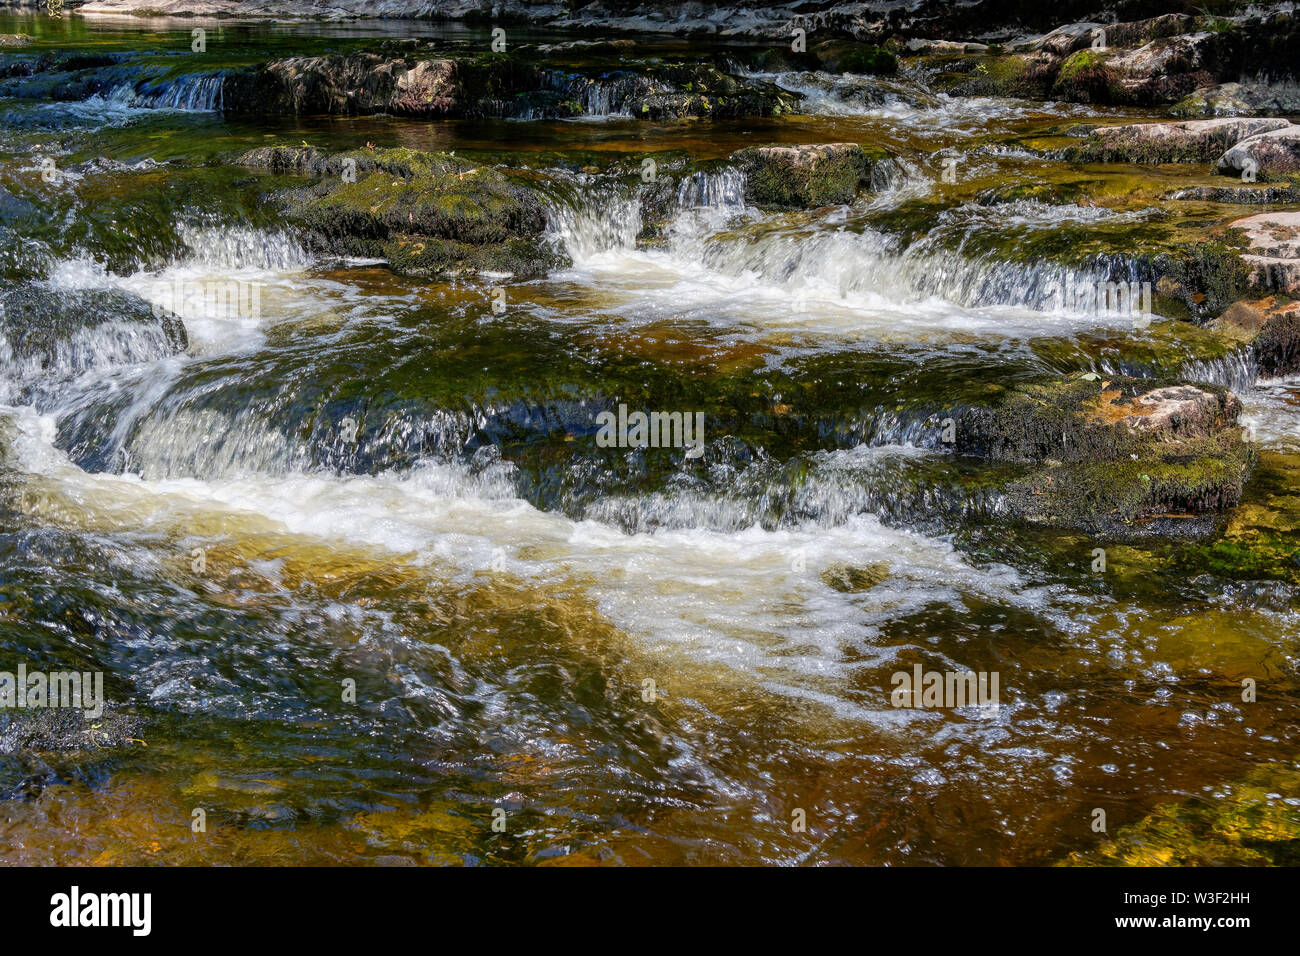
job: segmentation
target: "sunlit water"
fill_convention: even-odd
[[[1092,344],[1141,336],[1127,316],[1075,314],[1053,306],[1064,284],[1097,281],[1095,269],[1004,260],[966,242],[1001,230],[1032,239],[1068,223],[1118,228],[1156,213],[1025,201],[985,205],[936,181],[935,150],[953,149],[986,181],[1027,175],[1021,139],[1088,115],[1083,107],[950,98],[909,77],[874,82],[801,74],[775,78],[806,97],[806,114],[784,126],[732,124],[717,138],[686,124],[641,128],[609,108],[587,123],[237,122],[222,118],[219,85],[201,77],[142,93],[131,83],[75,103],[0,99],[4,259],[13,287],[70,303],[52,361],[0,335],[0,664],[105,670],[113,703],[144,718],[136,747],[2,757],[6,860],[80,862],[1046,862],[1095,844],[1091,808],[1107,806],[1113,827],[1295,751],[1297,594],[1289,583],[1228,580],[1199,565],[1196,548],[1159,541],[1113,545],[1106,575],[1091,571],[1093,539],[1008,525],[987,469],[952,458],[938,438],[936,415],[989,382],[1104,364]],[[343,147],[375,142],[514,153],[546,178],[551,238],[573,263],[540,281],[508,283],[508,311],[493,312],[489,283],[430,284],[395,277],[377,264],[315,260],[260,198],[275,182],[205,162],[273,136]],[[889,141],[901,155],[854,206],[776,216],[747,206],[734,168],[682,177],[662,244],[638,249],[640,186],[548,161],[566,150],[684,150],[712,160],[750,141]],[[706,413],[706,452],[598,448],[596,413],[618,405]],[[891,705],[892,674],[917,666],[999,673],[1001,707],[914,711]],[[1247,379],[1246,408],[1270,467],[1294,476],[1296,384]],[[175,312],[189,343],[176,355],[157,324],[122,320],[104,300]],[[944,208],[926,237],[908,240],[887,219],[902,204],[935,200]],[[240,293],[215,314],[199,291],[217,282]],[[1240,704],[1241,678],[1268,679],[1259,703]],[[192,808],[207,810],[207,838],[190,839]],[[509,811],[507,834],[490,829],[496,807]],[[188,33],[158,20],[159,37]]]

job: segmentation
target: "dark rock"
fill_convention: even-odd
[[[76,376],[96,367],[152,361],[185,351],[189,344],[185,328],[180,318],[129,293],[111,290],[56,290],[27,286],[0,295],[0,339],[6,343],[11,363],[5,372],[21,380],[56,379]]]
[[[807,208],[851,202],[859,189],[870,184],[872,167],[889,155],[882,150],[867,151],[852,142],[818,145],[748,147],[731,156],[746,176],[746,198],[757,205],[775,208]]]

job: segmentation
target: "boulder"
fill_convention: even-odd
[[[1291,295],[1300,295],[1300,212],[1268,212],[1234,221],[1229,228],[1239,230],[1247,242],[1240,259],[1252,270],[1252,282],[1261,288]]]
[[[1083,143],[1065,150],[1065,159],[1077,162],[1125,162],[1151,164],[1180,162],[1195,163],[1211,162],[1223,155],[1225,150],[1251,137],[1275,131],[1300,128],[1283,119],[1263,118],[1218,118],[1165,123],[1146,123],[1101,127],[1094,130]]]
[[[1263,180],[1270,180],[1300,172],[1300,126],[1288,124],[1268,131],[1263,131],[1239,141],[1224,153],[1218,162],[1218,171],[1235,175],[1243,174]]]
[[[851,202],[859,189],[870,184],[872,167],[888,155],[882,150],[867,151],[852,142],[818,145],[780,146],[776,145],[751,147],[738,151],[731,157],[746,176],[746,199],[756,205],[773,208],[810,208]]]
[[[78,290],[23,286],[0,294],[0,368],[8,380],[35,383],[76,377],[92,369],[154,361],[183,351],[189,346],[185,326],[177,316],[129,293],[113,290]]]
[[[1204,87],[1191,93],[1172,108],[1174,115],[1186,117],[1242,116],[1272,116],[1300,114],[1300,87],[1292,83],[1269,83],[1262,80],[1244,83],[1232,82]]]
[[[1261,300],[1245,300],[1235,303],[1210,324],[1210,328],[1225,335],[1250,349],[1262,377],[1273,377],[1300,373],[1300,301],[1282,301],[1272,296]]]
[[[1036,522],[1102,532],[1126,529],[1158,519],[1166,523],[1187,517],[1205,517],[1236,505],[1255,456],[1234,423],[1242,407],[1234,395],[1219,386],[1090,374],[1065,379],[1014,386],[990,406],[966,408],[955,417],[957,453],[1030,465],[1028,472],[1005,490],[1007,506],[1018,516]],[[1194,530],[1206,531],[1205,521],[1191,524]]]

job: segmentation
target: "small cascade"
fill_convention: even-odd
[[[640,191],[609,182],[594,183],[589,176],[569,180],[558,180],[554,183],[549,212],[548,234],[577,263],[585,262],[598,255],[612,251],[633,251],[642,225]]]
[[[158,85],[146,81],[134,89],[135,105],[158,109],[169,109],[185,111],[220,111],[223,107],[222,92],[225,78],[223,73],[210,74],[188,74]]]
[[[1240,395],[1247,393],[1255,387],[1259,377],[1258,363],[1252,351],[1247,349],[1238,349],[1227,355],[1212,360],[1198,360],[1186,363],[1179,372],[1180,377],[1190,380],[1223,386]]]

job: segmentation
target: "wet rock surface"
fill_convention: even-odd
[[[889,157],[883,150],[865,150],[856,143],[815,145],[749,147],[733,155],[732,159],[746,176],[746,196],[757,205],[776,208],[806,208],[851,202],[861,187],[870,186],[872,166]]]
[[[1283,130],[1300,131],[1287,120],[1274,118],[1248,119],[1230,119],[1224,118],[1170,123],[1147,123],[1097,128],[1083,144],[1066,151],[1067,158],[1073,161],[1087,162],[1172,163],[1203,163],[1217,160],[1230,148],[1258,134]]]
[[[78,375],[96,367],[152,361],[185,351],[189,342],[183,322],[174,314],[128,293],[102,290],[54,291],[28,285],[0,294],[0,342],[17,367],[24,369],[23,379],[54,379]]]
[[[1110,531],[1128,529],[1154,518],[1203,515],[1226,511],[1238,502],[1254,458],[1235,423],[1242,407],[1238,399],[1224,389],[1189,383],[1154,384],[1151,380],[1091,375],[1013,389],[996,407],[968,409],[957,420],[956,449],[959,453],[1034,464],[1042,469],[1010,486],[1007,498],[1015,513],[1035,521]]]
[[[327,156],[315,150],[290,147],[269,147],[248,152],[236,160],[239,165],[310,174],[321,177],[314,185],[280,193],[288,218],[302,227],[322,248],[339,255],[384,257],[398,273],[429,276],[492,272],[526,276],[543,274],[557,263],[556,254],[541,243],[547,218],[537,197],[490,166],[459,160],[447,154],[402,150],[374,150]]]
[[[1300,293],[1300,212],[1269,212],[1234,221],[1230,226],[1245,236],[1246,242],[1242,258],[1252,271],[1252,281],[1261,288],[1294,295]]]

